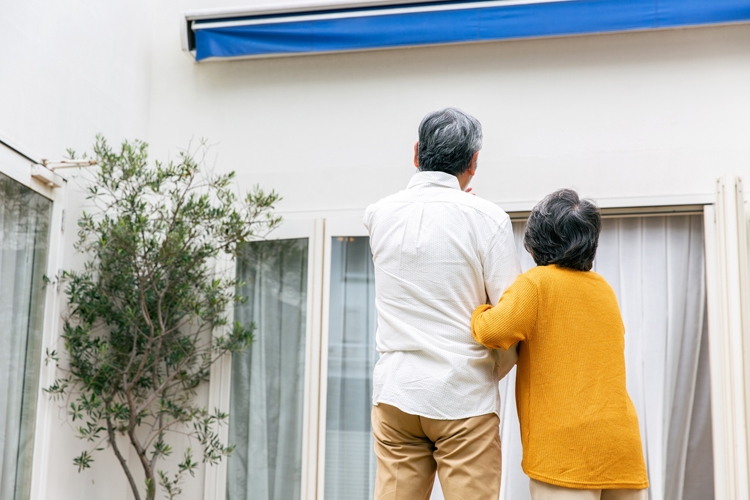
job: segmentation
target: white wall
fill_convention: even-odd
[[[137,0],[109,0],[105,2],[93,0],[10,0],[1,2],[0,35],[0,137],[34,158],[61,159],[69,146],[79,151],[89,149],[97,132],[103,132],[115,143],[126,137],[147,136],[150,54],[148,16],[141,17],[148,2]],[[115,458],[108,452],[97,455],[94,470],[78,474],[72,463],[73,457],[86,445],[74,437],[73,431],[65,420],[66,411],[41,394],[35,448],[37,452],[35,468],[36,498],[41,500],[96,499],[125,500],[126,484]],[[64,267],[75,267],[80,262],[71,249],[82,196],[75,182],[69,183],[66,232],[59,233],[64,195],[59,188],[54,195],[35,185],[30,177],[30,162],[0,147],[0,171],[55,198],[52,231],[53,254],[48,275],[53,276],[57,271],[57,257],[64,256]],[[47,328],[45,347],[61,348],[52,344],[52,328]],[[53,291],[46,305],[49,314],[54,314],[55,299]],[[55,374],[47,366],[42,373],[42,385]],[[74,175],[69,171],[63,171],[68,178]],[[46,323],[53,327],[55,317]]]
[[[382,51],[361,53],[195,64],[180,50],[180,21],[183,10],[248,5],[251,0],[167,0],[159,1],[32,0],[4,3],[0,24],[0,135],[37,157],[59,158],[67,147],[85,151],[98,131],[115,141],[138,137],[151,142],[153,156],[162,158],[203,137],[213,143],[218,170],[237,170],[239,186],[245,190],[258,183],[285,196],[280,208],[288,218],[357,214],[368,204],[403,187],[414,170],[411,162],[417,126],[424,113],[448,105],[459,106],[482,120],[486,140],[474,185],[477,192],[509,210],[529,209],[544,193],[569,185],[609,206],[711,201],[715,177],[725,172],[750,173],[750,91],[750,25]],[[70,461],[81,445],[64,422],[65,412],[48,408],[45,414],[51,430],[44,462],[46,493],[39,499],[125,499],[130,496],[118,465],[107,453],[100,454],[92,470],[78,475]],[[81,264],[71,249],[82,198],[76,182],[69,183],[64,251],[66,268]],[[202,499],[203,476],[186,481],[184,500]]]
[[[0,90],[0,137],[8,138],[27,153],[38,158],[58,158],[64,156],[66,148],[71,147],[80,151],[90,146],[96,133],[105,132],[117,142],[123,137],[145,134],[148,115],[149,17],[141,15],[149,3],[142,0],[118,0],[103,2],[91,0],[26,0],[2,2],[2,15],[0,19]]]
[[[188,3],[173,0],[169,8],[163,7],[163,31],[154,32],[150,140],[161,150],[183,144],[191,137],[206,137],[216,142],[219,169],[237,169],[241,186],[258,183],[279,189],[284,196],[283,211],[362,209],[369,203],[404,186],[411,172],[412,147],[419,121],[426,112],[448,105],[459,106],[482,120],[486,139],[475,184],[477,192],[509,209],[529,208],[541,196],[561,186],[572,186],[610,206],[712,200],[714,178],[727,171],[746,173],[750,168],[750,143],[747,139],[750,92],[750,25],[493,43],[286,58],[194,64],[178,53],[178,26],[169,23]]]

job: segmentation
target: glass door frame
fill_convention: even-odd
[[[333,238],[341,236],[351,237],[368,236],[361,217],[295,220],[285,220],[280,227],[265,237],[270,240],[309,238],[308,261],[308,294],[307,303],[303,424],[302,477],[301,500],[323,499],[325,488],[325,451],[328,365],[328,330],[330,322],[330,286],[331,252]],[[228,412],[231,387],[231,355],[226,355],[212,366],[209,387],[208,405]],[[204,499],[226,499],[227,461],[223,459],[218,465],[207,468],[204,489]],[[233,278],[236,271],[233,259],[226,259],[216,264]],[[223,425],[219,431],[220,437],[225,443],[228,437],[228,425]],[[233,309],[226,313],[233,317]]]
[[[709,333],[714,456],[715,498],[747,498],[750,494],[750,393],[750,278],[748,274],[748,224],[750,213],[746,204],[743,180],[735,175],[726,175],[716,180],[715,191],[715,204],[706,206],[705,212],[707,309]]]
[[[52,201],[47,260],[44,274],[53,280],[65,267],[65,217],[68,187],[65,178],[58,188],[41,182],[32,176],[33,168],[46,168],[37,163],[29,161],[29,157],[4,144],[0,148],[0,173],[21,184],[32,191]],[[40,369],[36,401],[33,453],[31,469],[31,485],[30,500],[43,500],[49,497],[48,491],[49,485],[43,478],[47,478],[51,460],[58,458],[51,457],[50,452],[53,430],[53,422],[58,422],[57,402],[51,400],[42,388],[50,386],[56,377],[56,369],[54,363],[39,362]],[[43,359],[45,348],[55,345],[59,340],[62,329],[62,312],[65,306],[65,295],[58,280],[58,285],[47,286],[44,294],[42,338],[42,348],[39,354]]]
[[[303,418],[301,500],[314,500],[316,492],[316,463],[318,442],[317,421],[321,401],[319,387],[321,331],[321,296],[323,272],[323,238],[325,221],[321,219],[308,219],[304,220],[284,220],[280,226],[265,237],[266,240],[275,240],[308,238],[307,305],[306,316]],[[231,354],[226,354],[212,366],[210,376],[208,402],[209,409],[216,408],[228,412],[230,407],[231,379]],[[225,459],[216,465],[207,467],[204,488],[204,499],[226,499],[227,460]],[[236,263],[231,257],[216,262],[219,271],[234,279],[236,272]],[[219,435],[223,442],[227,442],[229,429],[226,424],[219,427]],[[233,317],[234,311],[231,307],[227,312],[228,317]]]
[[[315,499],[320,500],[325,499],[325,466],[327,419],[327,399],[328,363],[330,312],[331,270],[332,266],[331,259],[333,238],[340,237],[356,237],[369,236],[360,216],[341,218],[325,219],[323,235],[323,267],[324,271],[322,293],[321,333],[319,370],[319,400],[317,420],[317,434],[318,438],[316,463],[317,469],[317,486]]]

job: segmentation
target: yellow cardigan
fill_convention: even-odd
[[[472,319],[472,329],[475,340],[488,347],[507,349],[519,341],[516,389],[517,408],[523,448],[522,470],[531,478],[562,487],[582,489],[641,489],[649,486],[636,413],[626,389],[624,350],[624,328],[615,294],[607,282],[597,273],[571,270],[551,265],[536,267],[521,275],[504,293],[497,306],[482,305],[475,310]]]

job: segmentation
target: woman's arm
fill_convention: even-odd
[[[516,280],[504,293],[496,306],[482,305],[476,308],[472,316],[471,324],[473,337],[478,342],[489,348],[506,350],[519,341],[527,340],[536,325],[537,313],[537,286],[524,275],[520,275]]]

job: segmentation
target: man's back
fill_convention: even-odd
[[[469,322],[474,307],[489,300],[495,303],[520,271],[509,217],[495,205],[465,193],[475,173],[482,142],[481,124],[477,119],[457,109],[447,108],[427,114],[418,127],[419,140],[414,146],[414,166],[419,169],[406,189],[367,208],[364,221],[369,232],[375,269],[376,303],[378,315],[377,348],[381,355],[374,369],[372,423],[377,468],[374,498],[378,500],[427,500],[437,473],[445,498],[499,498],[501,473],[501,449],[499,433],[499,399],[495,369],[497,351],[489,351],[473,342]],[[507,368],[511,355],[498,356]]]
[[[461,191],[455,176],[441,172],[419,172],[412,179],[407,189],[384,199],[369,207],[365,216],[365,224],[369,231],[375,269],[378,319],[377,348],[381,355],[374,374],[373,403],[387,403],[409,413],[437,419],[458,419],[499,411],[494,356],[473,340],[470,328],[471,314],[476,305],[488,302],[496,303],[503,291],[520,272],[509,217],[500,209],[491,203]]]

